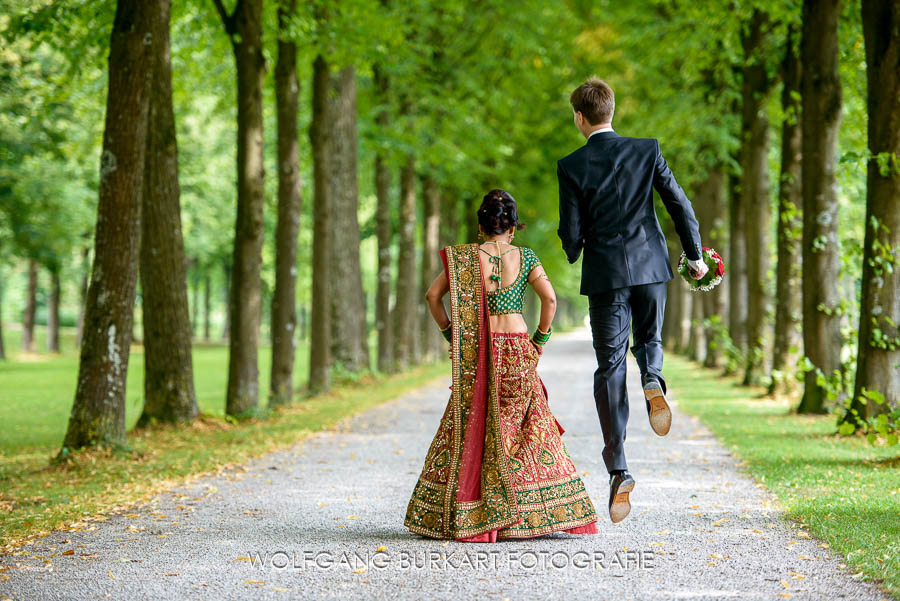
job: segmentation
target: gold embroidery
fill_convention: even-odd
[[[597,521],[594,508],[563,444],[535,369],[538,356],[526,335],[496,334],[481,342],[480,320],[486,319],[480,265],[476,244],[446,247],[446,254],[451,296],[452,356],[452,392],[409,503],[404,523],[411,532],[435,538],[459,538],[496,530],[499,537],[515,538],[568,529]],[[488,367],[485,374],[488,391],[481,462],[480,499],[458,502],[460,467],[463,463],[464,436],[471,411],[480,343],[486,346]]]

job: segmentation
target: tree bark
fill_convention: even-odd
[[[223,331],[222,336],[223,340],[227,342],[230,338],[230,312],[228,309],[229,301],[231,293],[232,270],[231,265],[228,261],[227,257],[222,259],[224,287],[224,304],[225,306]]]
[[[159,0],[118,0],[110,42],[108,88],[100,171],[98,210],[94,244],[95,254],[86,306],[84,332],[75,396],[60,456],[65,456],[67,451],[92,444],[117,446],[125,443],[125,390],[131,338],[141,232],[142,193],[153,58],[156,46],[162,42],[153,36],[161,16]]]
[[[207,269],[204,275],[204,297],[203,301],[204,309],[204,341],[210,341],[211,325],[211,277]]]
[[[83,334],[84,318],[89,281],[88,278],[91,267],[89,258],[90,254],[90,247],[87,246],[82,249],[82,258],[81,279],[79,287],[79,312],[77,322],[75,344],[76,348],[80,348],[82,343]]]
[[[457,244],[459,235],[459,218],[457,208],[458,204],[457,199],[458,195],[456,190],[452,188],[445,188],[441,194],[442,198],[440,220],[440,247]]]
[[[320,54],[315,60],[313,66],[312,119],[309,131],[313,162],[314,202],[311,329],[309,389],[311,393],[325,392],[330,389],[331,343],[331,242],[333,210],[329,177],[332,173],[332,162],[331,117],[328,97],[330,86],[330,67]]]
[[[439,233],[441,200],[440,191],[434,177],[429,175],[423,178],[423,198],[424,202],[422,268],[422,279],[418,305],[421,309],[421,337],[423,344],[422,358],[427,361],[433,361],[438,358],[442,347],[441,343],[444,339],[436,325],[433,318],[424,301],[424,295],[433,280],[443,269],[439,254]]]
[[[190,422],[199,414],[195,393],[192,364],[191,327],[188,311],[186,260],[182,233],[177,143],[172,91],[169,32],[171,0],[157,0],[162,13],[158,29],[153,36],[161,42],[155,48],[153,63],[153,89],[151,94],[147,135],[142,202],[142,233],[140,249],[140,277],[142,294],[144,358],[144,407],[137,425],[144,426],[155,422]]]
[[[692,293],[688,292],[693,295],[690,302],[691,308],[690,316],[688,314],[688,340],[685,355],[693,361],[702,362],[705,360],[706,340],[706,330],[703,325],[704,313],[704,306],[702,300],[697,293]]]
[[[23,327],[21,340],[22,350],[26,352],[34,352],[34,338],[35,324],[38,266],[37,262],[33,259],[29,259],[28,264],[28,276],[26,298],[26,305],[23,318]]]
[[[676,275],[667,285],[667,298],[665,308],[662,337],[664,349],[673,352],[677,352],[678,346],[682,309],[680,305],[681,295],[678,287],[680,276]],[[676,234],[671,220],[666,220],[663,225],[666,238],[670,264],[677,265],[681,251],[676,244],[670,242],[671,237]]]
[[[260,271],[262,258],[264,189],[262,86],[267,67],[262,50],[262,0],[238,0],[231,15],[227,14],[221,0],[214,0],[227,34],[231,37],[237,75],[237,211],[232,265],[233,269],[229,311],[230,311],[229,369],[225,412],[233,417],[255,411],[259,402],[258,359],[259,333],[262,300]]]
[[[724,199],[726,177],[723,165],[719,165],[709,171],[698,195],[702,200],[700,226],[701,238],[707,246],[721,252],[725,232]],[[716,325],[724,325],[726,290],[721,285],[712,290],[704,293],[697,304],[702,304],[704,318],[709,320],[710,325],[704,328],[704,336],[705,348],[703,349],[704,365],[708,367],[719,367],[721,359],[721,350],[717,335]]]
[[[390,308],[391,288],[391,247],[393,239],[393,227],[390,195],[391,181],[391,170],[387,162],[385,149],[380,145],[376,150],[375,163],[375,184],[377,201],[376,218],[376,230],[378,246],[377,283],[375,325],[378,342],[377,369],[384,372],[392,371],[392,336]],[[376,95],[379,106],[375,120],[379,130],[385,133],[390,125],[389,100],[390,86],[388,78],[382,67],[375,65],[374,72]]]
[[[416,187],[415,158],[410,154],[401,170],[400,224],[399,235],[399,256],[397,274],[396,305],[393,313],[394,319],[393,337],[394,343],[394,360],[397,371],[405,369],[414,361],[413,350],[414,338],[417,334],[416,305],[418,299],[417,288],[415,244],[416,200]]]
[[[196,335],[200,327],[200,278],[199,262],[196,258],[189,261],[192,267],[190,271],[191,287],[191,294],[189,323],[192,337]]]
[[[748,298],[745,226],[745,212],[741,205],[740,177],[736,174],[730,172],[728,181],[729,193],[729,291],[728,309],[729,313],[728,329],[731,337],[733,346],[741,352],[746,348],[746,323],[748,311],[747,296]]]
[[[835,372],[842,373],[841,354],[839,271],[837,185],[835,175],[837,141],[841,116],[842,95],[838,69],[838,21],[840,14],[840,0],[804,0],[801,50],[802,74],[802,177],[803,215],[802,249],[803,275],[803,332],[805,353],[814,368],[805,373],[804,395],[797,410],[802,413],[821,413],[826,411],[827,390],[817,383],[817,371],[829,379]]]
[[[777,238],[776,295],[775,324],[772,367],[773,375],[768,394],[792,394],[797,388],[794,372],[802,352],[801,313],[801,288],[802,266],[800,239],[802,228],[800,209],[802,202],[801,171],[802,167],[800,109],[799,95],[800,91],[801,65],[795,46],[796,32],[790,27],[787,35],[785,56],[781,68],[783,86],[781,102],[784,116],[782,125]]]
[[[0,360],[5,360],[6,356],[4,343],[3,336],[3,321],[2,317],[3,313],[3,306],[4,282],[5,281],[3,275],[2,270],[0,270]]]
[[[900,402],[900,278],[900,211],[897,206],[900,195],[900,44],[900,6],[893,0],[862,0],[862,17],[866,51],[867,76],[868,148],[872,155],[868,163],[866,226],[863,266],[862,297],[859,330],[857,367],[853,406],[862,418],[888,412]],[[869,401],[863,406],[860,401],[865,391],[880,393],[885,399],[884,403]]]
[[[49,352],[56,353],[60,353],[60,326],[59,319],[60,313],[61,285],[58,267],[50,271],[51,281],[51,287],[48,302],[47,325],[47,348]]]
[[[687,284],[681,280],[681,276],[679,275],[668,283],[666,310],[664,318],[664,338],[663,342],[666,348],[676,353],[685,353],[689,351],[692,311],[692,294],[688,289]],[[672,221],[666,220],[665,230],[671,263],[676,265],[682,251],[677,242],[671,244],[669,240],[677,239]]]
[[[742,70],[742,147],[740,151],[742,171],[742,208],[745,213],[746,232],[745,239],[748,289],[754,292],[748,295],[747,328],[747,352],[743,385],[759,385],[765,376],[767,365],[767,350],[769,343],[769,323],[770,297],[767,270],[770,263],[769,252],[770,200],[768,157],[770,139],[767,106],[774,81],[768,74],[766,66],[762,61],[767,43],[769,22],[768,14],[754,9],[747,31],[741,37],[744,58],[746,62]]]
[[[275,86],[277,117],[278,187],[278,220],[276,229],[275,284],[271,308],[272,354],[269,404],[276,405],[291,402],[293,393],[293,371],[297,334],[296,330],[297,320],[295,291],[297,272],[297,242],[302,204],[299,167],[298,112],[297,44],[288,37],[288,26],[296,11],[296,0],[278,5],[279,38],[278,43],[278,57],[275,69]]]
[[[341,69],[331,80],[332,102],[330,124],[333,128],[332,140],[333,168],[330,181],[333,207],[332,260],[330,268],[332,274],[331,289],[332,359],[350,373],[369,369],[365,303],[360,262],[360,232],[358,218],[357,146],[357,107],[356,76],[354,67],[348,66]]]

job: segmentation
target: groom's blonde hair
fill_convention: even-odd
[[[572,92],[570,102],[574,111],[580,112],[591,125],[607,122],[611,120],[615,106],[614,92],[605,81],[596,77],[591,77]]]

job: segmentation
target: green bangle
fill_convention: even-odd
[[[542,346],[549,340],[552,329],[552,325],[547,332],[542,332],[538,326],[530,339],[537,344]]]
[[[441,332],[444,337],[448,342],[452,342],[452,321],[446,328],[442,329],[441,328]]]

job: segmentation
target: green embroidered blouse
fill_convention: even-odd
[[[518,276],[512,283],[496,290],[487,290],[487,297],[488,312],[491,315],[523,313],[524,296],[528,278],[532,270],[541,263],[532,249],[524,247],[519,247],[520,253],[520,267]]]

